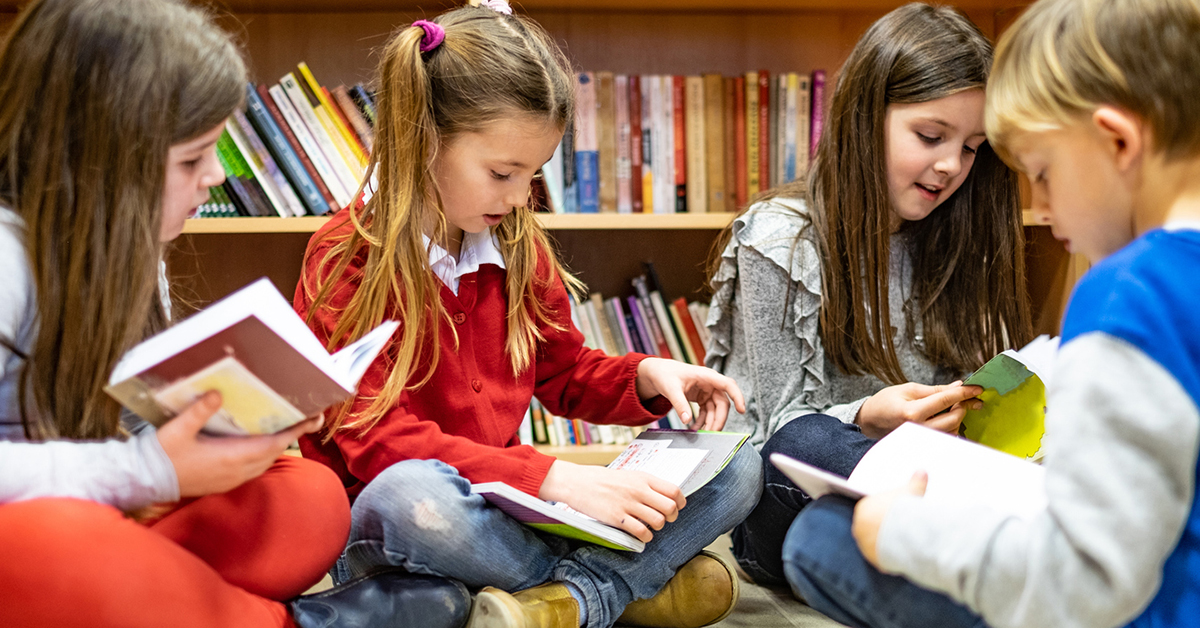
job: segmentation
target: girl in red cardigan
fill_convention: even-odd
[[[534,394],[554,413],[599,423],[647,424],[674,407],[684,420],[708,429],[721,429],[730,403],[744,406],[735,382],[708,369],[636,354],[614,357],[587,348],[571,322],[567,290],[581,287],[561,267],[527,203],[532,178],[552,155],[574,110],[573,76],[563,55],[540,27],[493,0],[482,6],[463,7],[401,30],[385,47],[381,62],[375,149],[371,165],[379,183],[370,201],[338,213],[311,241],[294,305],[331,349],[344,346],[386,319],[402,320],[400,332],[362,380],[357,398],[331,414],[325,432],[302,439],[303,453],[334,468],[354,500],[350,541],[335,570],[335,580],[344,580],[384,565],[458,579],[473,589],[485,587],[474,603],[472,626],[611,626],[614,622],[650,626],[702,626],[724,617],[737,599],[736,578],[729,566],[699,551],[750,512],[760,492],[761,464],[752,448],[744,448],[717,478],[685,500],[676,486],[647,474],[580,465],[554,459],[518,442],[517,429]],[[522,525],[470,493],[470,483],[502,481],[534,496],[563,503],[649,542],[643,554],[618,552],[543,534]],[[691,418],[689,401],[698,403],[699,415]]]

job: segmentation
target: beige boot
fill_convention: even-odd
[[[629,605],[619,619],[618,624],[648,628],[698,628],[718,622],[727,617],[733,610],[739,595],[739,584],[733,566],[717,555],[708,551],[703,551],[683,566],[678,571],[658,593],[649,599],[635,601]]]
[[[579,611],[578,604],[565,585],[558,583],[549,583],[511,594],[488,586],[477,594],[466,628],[579,628]]]

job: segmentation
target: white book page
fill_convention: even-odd
[[[332,362],[335,367],[334,372],[330,374],[348,391],[353,391],[357,388],[357,384],[376,357],[399,326],[399,321],[385,321],[357,341],[341,349],[332,356]]]
[[[1053,374],[1053,367],[1059,344],[1059,338],[1046,335],[1040,335],[1023,348],[1014,352],[1010,350],[1005,352],[1022,363],[1040,379],[1049,391]]]
[[[915,471],[924,470],[929,476],[926,499],[951,502],[958,505],[981,504],[1028,519],[1046,508],[1044,469],[1037,465],[977,444],[911,423],[905,423],[880,441],[868,451],[848,479],[848,485],[865,494],[872,494],[905,486]]]

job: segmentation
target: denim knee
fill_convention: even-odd
[[[399,534],[408,539],[417,540],[427,536],[423,543],[435,543],[449,536],[449,532],[470,519],[467,512],[473,508],[478,508],[482,499],[470,493],[470,482],[460,476],[454,468],[436,460],[407,460],[391,465],[370,482],[354,503],[352,541],[364,538],[390,541],[388,533]]]
[[[735,525],[745,519],[758,503],[763,487],[763,460],[755,449],[747,445],[739,448],[721,474],[728,474],[728,484],[724,489],[730,496],[729,506],[731,513],[735,518],[731,525]]]

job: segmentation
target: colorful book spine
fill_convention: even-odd
[[[317,215],[323,214],[329,207],[325,198],[314,182],[268,109],[265,103],[253,84],[248,84],[247,93],[247,117],[264,141],[268,150],[274,157],[277,164],[298,193],[299,198],[308,214]]]
[[[595,76],[596,96],[596,130],[598,141],[598,180],[599,211],[606,213],[617,212],[617,141],[615,75],[611,72],[596,72]]]
[[[703,365],[706,357],[705,347],[694,321],[686,299],[679,297],[672,304],[675,313],[675,317],[678,321],[683,335],[687,339],[692,351],[693,364]]]
[[[594,75],[589,71],[578,74],[578,92],[576,116],[576,143],[575,147],[576,165],[576,175],[579,187],[578,212],[583,213],[597,213],[599,209],[599,143],[597,131],[597,95]]]
[[[724,162],[726,194],[726,211],[734,212],[740,208],[738,191],[739,187],[738,161],[739,145],[744,150],[744,143],[738,144],[737,116],[738,104],[737,78],[727,77],[723,79],[724,94],[723,101],[725,149],[725,157]],[[744,171],[741,179],[744,183]]]
[[[280,79],[280,85],[301,122],[315,142],[317,152],[321,155],[334,174],[347,199],[358,189],[358,178],[334,143],[313,107],[314,103],[305,93],[295,76],[290,73]]]
[[[563,190],[562,213],[577,213],[579,196],[577,176],[577,166],[575,149],[577,136],[574,117],[567,120],[567,127],[561,144],[562,152],[562,180]]]
[[[680,75],[670,76],[672,99],[673,127],[673,166],[675,190],[675,212],[688,212],[687,191],[688,179],[686,122],[685,77]]]
[[[305,153],[334,198],[338,208],[350,205],[352,192],[347,190],[336,173],[333,166],[328,160],[289,96],[281,85],[274,85],[268,91],[278,110],[282,115]]]
[[[705,157],[706,183],[708,189],[707,200],[707,210],[713,212],[726,211],[725,184],[724,116],[723,110],[724,81],[722,76],[717,74],[708,74],[703,76]]]
[[[628,76],[629,104],[629,123],[630,183],[631,211],[636,214],[645,212],[643,200],[644,185],[643,176],[643,152],[642,101],[641,78],[638,74]]]
[[[631,133],[632,135],[630,108],[629,79],[628,75],[616,75],[614,82],[615,105],[616,147],[615,175],[616,181],[616,212],[621,213],[633,213],[632,195],[632,184]]]
[[[784,130],[784,147],[782,153],[782,159],[784,166],[783,180],[789,182],[797,178],[797,130],[798,90],[799,78],[796,73],[789,73],[784,77],[786,88],[786,95],[784,100],[783,115],[781,122]]]
[[[758,194],[761,188],[761,152],[759,148],[760,139],[758,110],[759,106],[758,72],[748,72],[745,77],[745,105],[744,109],[745,127],[747,187],[746,192],[747,198],[753,197]]]
[[[815,70],[812,75],[811,84],[811,133],[810,137],[811,145],[810,157],[815,157],[817,148],[823,128],[824,118],[824,96],[826,76],[824,70]]]
[[[255,88],[260,100],[286,140],[292,152],[298,160],[321,196],[325,203],[325,209],[315,213],[320,214],[326,211],[336,211],[340,207],[326,184],[291,128],[266,85],[259,84]]]
[[[341,141],[353,156],[354,162],[360,169],[365,166],[367,158],[362,148],[358,143],[348,124],[344,124],[336,118],[335,107],[305,62],[301,61],[297,66],[299,77],[306,88],[315,98],[317,102],[313,109],[325,111],[329,118],[328,123],[335,138]]]
[[[652,85],[654,77],[649,75],[643,75],[640,79],[640,87],[642,94],[642,199],[644,213],[655,213],[654,163],[657,148],[654,144],[655,139]]]
[[[373,128],[376,123],[376,110],[374,100],[366,89],[361,84],[351,87],[348,91],[352,99],[358,107],[363,116]]]
[[[351,127],[360,143],[369,154],[373,144],[373,130],[352,98],[344,85],[339,85],[329,92],[333,101],[337,106],[343,118]]]
[[[688,175],[686,190],[686,209],[692,213],[704,213],[708,211],[707,151],[707,142],[705,124],[706,120],[704,83],[702,76],[688,76],[684,78],[685,101],[685,135],[686,171]]]
[[[809,169],[811,150],[811,139],[810,116],[811,106],[810,77],[806,75],[798,75],[796,137],[797,151],[797,160],[796,169],[798,178],[806,177]]]
[[[248,148],[251,157],[251,165],[261,170],[256,172],[256,177],[260,179],[266,189],[275,195],[273,202],[279,201],[283,204],[276,207],[281,216],[306,216],[307,211],[266,147],[244,112],[239,110],[234,112],[231,119],[235,124],[238,133],[230,133],[244,154]],[[244,142],[246,147],[241,147]]]
[[[770,76],[768,72],[761,69],[758,73],[758,124],[759,138],[758,142],[759,150],[759,176],[760,186],[759,191],[765,191],[771,187],[770,174],[771,170],[770,117]]]

